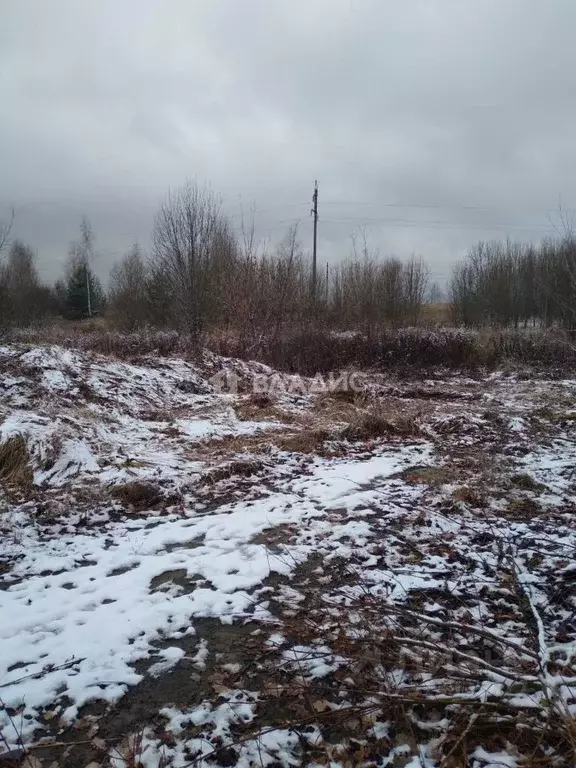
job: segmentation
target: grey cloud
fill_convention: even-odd
[[[191,176],[219,191],[236,227],[240,222],[240,202],[258,204],[258,233],[278,240],[289,223],[300,219],[304,245],[310,240],[309,202],[314,178],[320,181],[320,257],[333,262],[349,251],[351,231],[365,226],[382,253],[423,253],[437,277],[446,278],[451,264],[478,238],[505,237],[539,238],[553,231],[548,215],[561,194],[564,205],[576,207],[576,146],[573,141],[576,118],[576,53],[572,41],[576,10],[571,0],[469,0],[290,0],[139,0],[88,2],[24,0],[3,6],[0,30],[0,180],[0,204],[16,203],[18,233],[37,247],[42,274],[55,276],[82,214],[90,216],[100,244],[102,275],[134,238],[147,246],[155,208],[168,189]]]

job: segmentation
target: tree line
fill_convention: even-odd
[[[449,294],[456,323],[471,327],[519,327],[523,326],[560,327],[569,330],[576,329],[576,239],[569,229],[556,239],[548,239],[537,245],[511,242],[481,242],[471,249],[465,261],[454,268],[449,288]]]
[[[304,253],[296,225],[290,228],[282,242],[274,248],[256,241],[253,216],[240,237],[235,236],[215,194],[192,183],[169,194],[157,212],[153,227],[151,252],[146,253],[136,244],[111,271],[106,292],[92,270],[97,258],[94,234],[87,219],[82,220],[79,238],[70,245],[65,275],[50,287],[41,285],[30,248],[18,241],[11,242],[0,273],[0,324],[25,326],[53,314],[72,320],[105,313],[111,326],[127,332],[146,327],[182,330],[196,339],[211,328],[230,329],[248,346],[278,339],[285,331],[301,330],[315,324],[333,328],[360,327],[370,334],[383,324],[399,325],[416,323],[427,290],[428,272],[423,261],[414,257],[405,263],[395,258],[381,259],[376,251],[370,251],[365,237],[362,243],[355,242],[353,257],[319,275],[313,293],[310,260]]]
[[[51,286],[42,283],[37,270],[35,255],[31,248],[18,239],[9,240],[12,218],[8,224],[0,225],[0,258],[6,251],[6,257],[0,259],[0,328],[13,326],[26,327],[41,323],[51,316],[60,316],[71,320],[79,319],[102,312],[106,305],[106,296],[101,284],[90,266],[94,251],[95,238],[89,223],[85,218],[81,222],[79,240],[71,242],[64,276]]]
[[[332,330],[361,330],[369,337],[383,328],[418,324],[424,301],[440,298],[438,285],[429,286],[429,272],[423,260],[414,256],[406,261],[382,256],[369,247],[366,235],[353,238],[352,256],[341,263],[319,271],[314,290],[310,260],[303,250],[296,225],[290,228],[282,242],[274,248],[256,241],[254,219],[243,223],[241,237],[235,235],[215,193],[190,182],[168,195],[156,214],[148,254],[135,244],[112,270],[106,291],[92,270],[97,258],[95,236],[87,219],[82,220],[78,239],[70,245],[65,273],[53,286],[44,285],[39,278],[32,250],[19,240],[10,241],[11,220],[0,227],[0,305],[0,327],[34,325],[52,315],[75,320],[105,313],[110,326],[128,332],[148,327],[180,330],[197,339],[214,328],[234,333],[246,349],[273,342],[288,333],[317,328]],[[569,235],[537,245],[504,242],[480,243],[471,249],[466,259],[455,267],[447,289],[455,324],[500,327],[543,324],[573,328],[576,320],[576,239]]]

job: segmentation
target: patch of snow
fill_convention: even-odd
[[[100,468],[96,458],[87,444],[81,440],[66,440],[58,458],[50,469],[37,471],[34,475],[34,482],[38,485],[47,484],[57,487],[61,486],[81,474],[97,474]]]
[[[148,670],[148,674],[152,677],[159,677],[174,668],[180,660],[184,657],[185,653],[182,649],[175,647],[170,647],[165,649],[160,650],[159,654],[160,660],[151,665]]]

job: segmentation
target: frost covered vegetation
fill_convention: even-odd
[[[366,373],[361,391],[306,391],[288,386],[254,394],[252,381],[279,377],[272,368],[198,349],[193,338],[178,334],[125,335],[89,333],[56,345],[12,343],[0,348],[0,481],[1,485],[0,630],[0,762],[33,766],[144,768],[199,766],[409,766],[413,768],[573,766],[576,758],[576,572],[574,555],[576,382],[569,370],[525,368],[529,355],[508,372],[478,368],[462,373],[455,362],[413,378],[387,364]],[[434,344],[435,337],[404,330],[390,337]],[[481,344],[474,333],[458,332],[459,344]],[[372,342],[336,336],[343,349]],[[217,391],[231,377],[239,386],[236,394]]]
[[[559,372],[573,369],[576,364],[576,342],[571,333],[555,330],[505,330],[486,332],[472,329],[407,327],[383,330],[370,336],[357,332],[328,332],[317,328],[282,336],[273,343],[265,337],[252,344],[234,334],[219,332],[205,336],[206,346],[219,355],[257,360],[284,371],[307,375],[326,373],[348,367],[383,371],[421,373],[437,368],[452,370],[487,370],[501,367],[535,369]],[[146,331],[127,333],[67,324],[42,330],[32,329],[13,331],[7,337],[17,342],[52,344],[110,355],[123,360],[134,360],[144,355],[177,356],[192,360],[198,359],[199,349],[196,337],[176,331]]]

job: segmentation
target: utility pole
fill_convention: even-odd
[[[313,304],[315,307],[316,299],[317,271],[317,235],[318,213],[318,183],[316,179],[314,186],[313,199],[313,207],[311,212],[314,218],[313,227],[313,253],[312,276],[312,298]]]
[[[92,315],[92,299],[91,292],[90,269],[90,257],[93,245],[93,240],[94,238],[91,227],[85,216],[81,222],[81,239],[82,255],[84,264],[87,300],[87,315],[90,319]]]
[[[88,317],[92,317],[91,298],[91,289],[90,284],[89,267],[88,258],[86,255],[85,266],[86,285],[87,297],[87,307]]]

